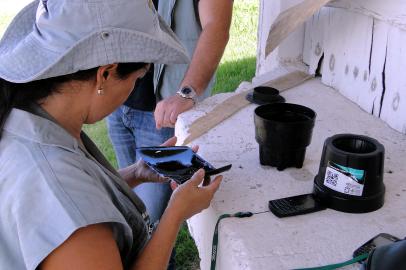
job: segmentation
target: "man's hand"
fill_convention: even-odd
[[[189,66],[180,87],[189,85],[193,86],[197,94],[201,95],[208,84],[218,66],[229,38],[229,31],[231,23],[233,0],[199,0],[199,14],[202,27],[202,32],[198,41]],[[192,108],[194,104],[192,100],[185,99],[177,95],[175,95],[161,101],[157,105],[155,112],[155,118],[157,130],[163,127],[174,127],[177,119],[178,115]]]
[[[190,99],[183,98],[176,94],[161,101],[157,105],[154,114],[157,129],[161,129],[163,127],[174,127],[176,123],[178,115],[186,111],[191,109],[194,105],[194,100]]]

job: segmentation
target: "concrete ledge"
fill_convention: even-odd
[[[386,153],[384,181],[386,186],[386,201],[383,209],[367,214],[348,214],[331,210],[295,217],[280,219],[269,213],[260,214],[246,219],[227,219],[222,221],[220,228],[219,247],[217,269],[256,269],[288,269],[321,265],[344,261],[350,258],[354,249],[380,232],[387,232],[399,237],[406,237],[406,210],[405,206],[406,192],[406,136],[391,129],[381,120],[367,113],[332,89],[321,84],[319,80],[315,79],[300,86],[282,93],[288,102],[308,106],[318,112],[311,145],[307,149],[306,160],[302,169],[290,169],[280,172],[273,168],[264,167],[259,164],[258,146],[254,138],[253,111],[256,106],[250,105],[193,142],[201,146],[199,154],[216,166],[232,163],[234,167],[224,175],[224,180],[209,209],[194,217],[188,221],[190,231],[196,242],[201,258],[201,270],[209,269],[213,231],[218,215],[243,211],[259,212],[268,210],[267,205],[269,200],[312,192],[313,179],[318,170],[323,144],[326,138],[339,133],[363,134],[375,138],[385,146]],[[196,110],[180,115],[175,133],[182,136],[194,120],[208,112],[230,94],[221,94],[210,98],[198,106]]]

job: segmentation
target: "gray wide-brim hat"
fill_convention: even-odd
[[[189,62],[189,55],[170,28],[164,23],[154,8],[151,0],[37,0],[25,7],[12,21],[0,42],[0,78],[11,82],[22,83],[70,74],[75,72],[113,63],[122,63],[137,62],[171,64]]]

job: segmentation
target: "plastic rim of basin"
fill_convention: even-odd
[[[252,103],[260,105],[276,103],[282,103],[286,102],[285,98],[281,96],[279,90],[276,89],[271,87],[259,86],[261,87],[255,87],[254,90],[246,95],[246,99]]]

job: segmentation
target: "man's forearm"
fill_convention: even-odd
[[[200,36],[189,67],[181,84],[181,86],[189,85],[195,89],[198,95],[202,94],[216,70],[223,54],[229,38],[229,31],[231,22],[232,8],[232,0],[200,0],[199,11],[203,29]]]
[[[202,31],[193,54],[191,62],[182,82],[179,87],[189,86],[195,89],[197,95],[202,95],[217,68],[222,56],[229,38],[229,31],[231,23],[233,0],[199,0],[199,14],[202,27]],[[175,94],[159,102],[156,107],[154,114],[157,129],[164,127],[174,127],[177,120],[178,115],[192,108],[193,108],[194,101],[190,98]]]

